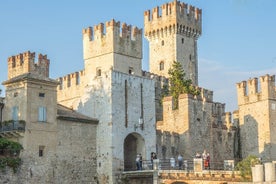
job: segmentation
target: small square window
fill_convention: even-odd
[[[45,97],[45,93],[39,93],[39,97]]]
[[[44,153],[45,146],[39,146],[39,157],[43,157]]]

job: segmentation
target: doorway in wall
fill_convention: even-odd
[[[124,170],[127,171],[132,171],[136,170],[136,163],[135,161],[137,154],[141,153],[144,160],[145,158],[145,143],[144,139],[140,134],[136,133],[131,133],[125,138],[124,143]]]

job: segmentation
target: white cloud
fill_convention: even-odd
[[[246,70],[246,67],[239,66],[240,68],[231,67],[227,67],[216,61],[205,59],[199,58],[199,86],[213,91],[214,95],[213,97],[214,101],[226,104],[226,111],[232,112],[238,108],[237,104],[236,83],[243,81],[247,81],[250,78],[259,78],[259,77],[267,74],[271,75],[275,75],[276,68],[263,69],[257,70]]]

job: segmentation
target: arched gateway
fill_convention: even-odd
[[[135,161],[137,154],[141,153],[143,158],[145,158],[145,141],[143,137],[140,134],[136,133],[132,133],[128,135],[127,135],[124,141],[124,170],[127,171],[136,170],[136,165]]]

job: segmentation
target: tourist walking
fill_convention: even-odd
[[[183,158],[181,154],[179,154],[177,159],[178,159],[179,170],[184,168],[182,168],[183,166]]]

